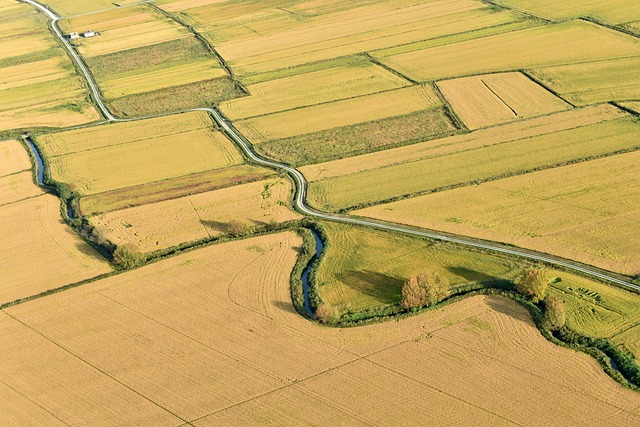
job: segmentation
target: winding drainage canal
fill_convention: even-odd
[[[30,135],[26,134],[22,135],[23,140],[27,143],[33,155],[36,160],[36,170],[37,184],[42,187],[46,187],[43,180],[44,170],[44,164],[41,156]],[[74,213],[71,204],[71,199],[66,199],[66,208],[69,219],[74,220]]]
[[[312,308],[311,308],[309,295],[310,291],[310,287],[309,278],[311,269],[316,260],[318,259],[324,249],[324,245],[319,235],[314,231],[310,230],[315,239],[316,249],[315,254],[309,261],[302,274],[301,278],[303,287],[304,305],[305,310],[311,317],[315,317],[315,314]]]

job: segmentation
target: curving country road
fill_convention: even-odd
[[[359,225],[433,239],[515,256],[560,267],[618,285],[631,290],[640,291],[640,286],[618,277],[614,274],[572,261],[538,252],[511,247],[492,242],[481,241],[463,236],[458,236],[432,231],[420,230],[400,225],[372,221],[317,211],[306,205],[306,196],[308,184],[303,174],[293,167],[259,157],[253,150],[250,144],[234,126],[224,118],[220,112],[213,108],[197,108],[183,111],[204,111],[209,112],[216,122],[224,131],[242,150],[249,159],[258,164],[282,170],[289,174],[296,184],[295,207],[301,212],[312,217],[344,223]],[[141,117],[134,119],[121,119],[113,116],[102,100],[98,86],[79,55],[61,32],[57,23],[61,18],[48,8],[33,0],[18,0],[32,5],[47,15],[51,21],[51,27],[83,74],[89,86],[93,98],[100,111],[108,121],[128,121],[146,119],[154,116]]]

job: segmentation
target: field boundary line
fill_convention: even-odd
[[[569,160],[565,162],[544,166],[516,171],[501,175],[449,185],[428,190],[414,192],[392,197],[387,199],[374,201],[346,207],[331,213],[347,213],[352,211],[408,199],[421,196],[482,184],[543,171],[601,159],[634,152],[640,150],[640,146],[636,146],[630,148],[588,157]],[[414,162],[400,163],[379,168],[380,170],[396,166],[413,163]],[[460,151],[460,153],[475,151],[485,147],[481,147]],[[436,156],[424,158],[426,160],[447,156],[445,154]],[[318,183],[330,180],[331,178],[313,182]],[[505,143],[491,145],[498,146]],[[344,175],[337,178],[350,175]]]
[[[213,54],[220,64],[237,87],[246,95],[250,95],[250,93],[242,83],[238,80],[237,80],[233,71],[226,61],[219,53],[215,47],[203,36],[191,26],[174,14],[165,10],[151,2],[146,2],[146,5],[155,10],[189,31],[211,54]]]
[[[46,408],[36,401],[32,399],[27,395],[24,394],[5,382],[0,378],[0,383],[2,384],[14,392],[41,409],[45,412],[53,417],[62,423],[67,426],[71,426],[73,424],[70,424],[50,411]]]
[[[178,419],[190,425],[191,425],[188,421],[141,393],[97,366],[86,360],[67,348],[18,318],[4,311],[5,315],[27,328],[62,350],[106,377],[114,381],[140,397]]]
[[[573,108],[578,108],[575,104],[569,101],[555,90],[551,88],[531,74],[528,70],[524,69],[515,70],[523,75],[535,84],[541,87],[549,92]],[[598,105],[602,103],[597,103],[593,105]],[[566,64],[569,65],[575,65],[573,64]]]

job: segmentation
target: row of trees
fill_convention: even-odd
[[[553,331],[562,328],[566,322],[566,307],[564,301],[556,295],[547,295],[549,284],[546,269],[531,267],[523,270],[515,282],[517,291],[537,304],[543,301],[546,326]],[[448,280],[440,274],[432,272],[412,276],[402,287],[402,306],[409,311],[435,304],[449,296],[451,291]]]

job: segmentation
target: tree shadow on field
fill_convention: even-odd
[[[533,321],[530,314],[527,309],[515,302],[505,297],[495,295],[485,296],[487,305],[495,312],[505,314],[514,319],[527,323],[532,323]]]
[[[464,279],[469,282],[483,282],[496,280],[497,278],[488,274],[460,266],[453,267],[447,267],[448,271]]]
[[[283,301],[273,301],[273,305],[277,308],[285,312],[290,313],[297,314],[297,312],[291,303]]]
[[[229,223],[222,222],[211,220],[202,220],[201,222],[204,227],[208,229],[209,229],[223,233],[228,233],[229,231]]]
[[[336,274],[337,279],[353,290],[364,295],[374,298],[383,304],[396,304],[401,298],[401,291],[405,281],[404,279],[369,270],[350,270]]]

